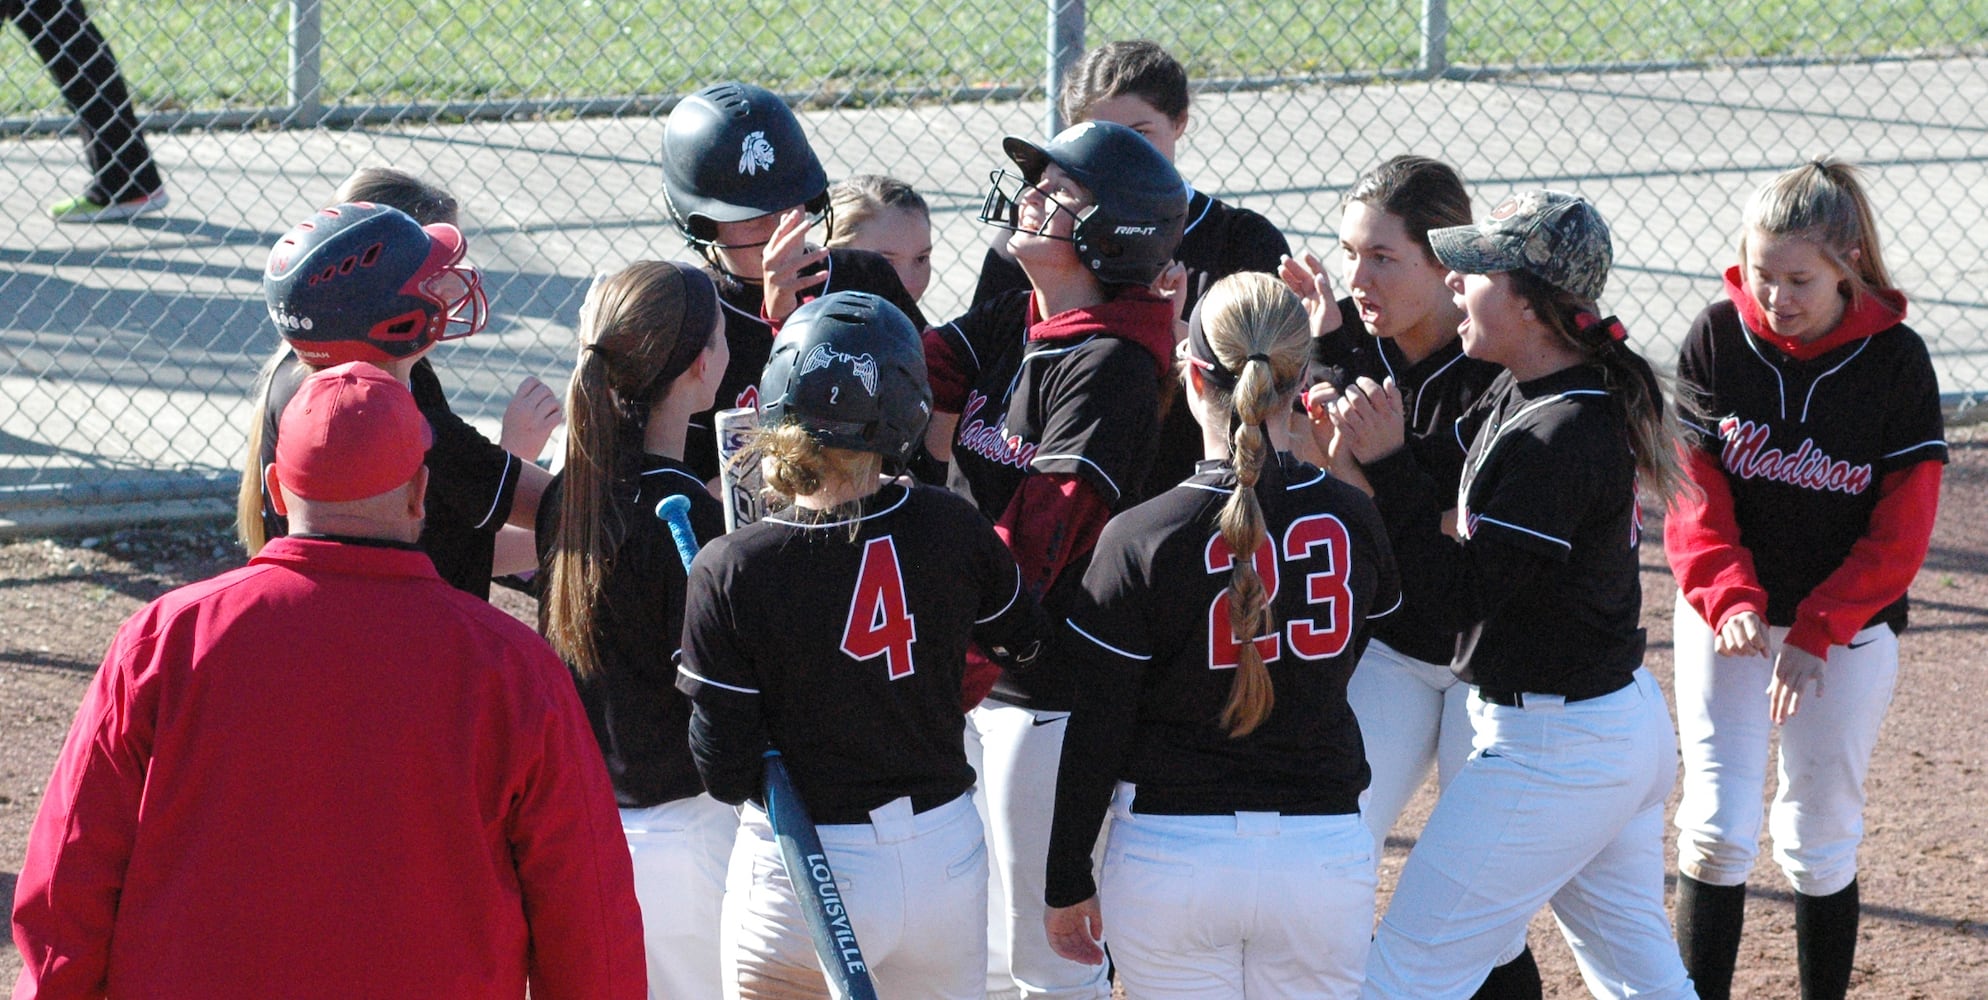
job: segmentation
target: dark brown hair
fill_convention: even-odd
[[[693,308],[692,282],[710,282],[702,272],[686,264],[643,260],[595,283],[588,293],[579,326],[580,355],[566,395],[567,440],[556,535],[552,542],[548,577],[540,606],[540,631],[580,677],[589,677],[599,670],[596,623],[607,566],[618,544],[609,507],[614,485],[637,458],[648,408],[666,396],[672,383],[688,366],[668,370],[687,356],[677,350],[681,339],[694,337],[706,345],[714,335],[711,310]]]
[[[360,167],[341,184],[335,195],[335,203],[369,202],[399,209],[424,226],[439,223],[458,224],[458,201],[446,190],[395,168],[383,166]]]
[[[1444,162],[1424,156],[1406,154],[1393,157],[1359,177],[1346,196],[1346,203],[1358,202],[1400,218],[1409,235],[1430,259],[1435,260],[1427,235],[1431,229],[1470,225],[1472,221],[1470,200],[1461,178],[1454,168]]]
[[[1090,108],[1101,101],[1123,96],[1137,96],[1177,124],[1189,107],[1188,77],[1182,65],[1155,42],[1144,40],[1114,41],[1086,52],[1070,70],[1059,98],[1059,108],[1067,124],[1088,120]]]

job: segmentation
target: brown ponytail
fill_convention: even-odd
[[[1847,279],[1845,291],[1854,305],[1872,291],[1895,288],[1881,255],[1874,212],[1856,167],[1831,158],[1815,160],[1782,174],[1756,191],[1747,203],[1739,249],[1743,267],[1747,259],[1747,236],[1753,234],[1802,238],[1816,245]]]
[[[1578,351],[1585,361],[1599,369],[1608,392],[1625,408],[1631,450],[1635,455],[1639,485],[1667,504],[1674,498],[1697,494],[1699,488],[1691,482],[1682,463],[1682,432],[1677,412],[1666,400],[1679,398],[1675,392],[1666,388],[1667,381],[1626,341],[1626,332],[1617,320],[1597,317],[1598,308],[1524,270],[1511,271],[1515,289],[1539,318],[1558,338]]]
[[[588,293],[578,332],[582,349],[566,396],[567,441],[558,517],[540,615],[540,631],[580,677],[591,677],[600,671],[596,626],[606,571],[624,529],[609,506],[616,483],[637,458],[649,407],[661,399],[711,337],[716,296],[707,277],[688,265],[643,260],[595,283]]]
[[[286,362],[295,360],[291,349],[285,344],[279,346],[258,372],[254,383],[253,398],[236,505],[236,535],[249,557],[253,557],[270,541],[263,515],[268,501],[264,492],[263,470],[265,453],[268,449],[267,428],[281,416],[269,414],[269,392],[275,378]]]
[[[1267,539],[1267,528],[1256,490],[1265,463],[1274,457],[1265,424],[1285,415],[1306,367],[1308,337],[1307,317],[1301,302],[1277,278],[1258,272],[1242,272],[1221,279],[1210,288],[1198,309],[1201,330],[1222,368],[1238,374],[1235,388],[1226,394],[1211,382],[1203,383],[1213,413],[1230,415],[1230,456],[1238,484],[1217,517],[1218,532],[1233,555],[1228,600],[1232,637],[1238,645],[1238,666],[1220,720],[1233,739],[1249,735],[1268,717],[1275,700],[1270,676],[1254,641],[1278,629],[1268,593],[1254,563],[1254,555]]]

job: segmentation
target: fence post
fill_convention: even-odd
[[[290,119],[293,124],[316,125],[323,116],[322,99],[321,61],[322,49],[321,0],[290,0],[291,22],[289,32],[288,98],[290,103]]]
[[[1419,74],[1427,78],[1443,77],[1447,70],[1447,36],[1449,25],[1447,13],[1447,0],[1422,0],[1422,15],[1420,25],[1421,52],[1418,66]]]
[[[1054,136],[1064,128],[1058,99],[1061,93],[1066,72],[1082,54],[1086,21],[1085,0],[1048,0],[1047,53],[1047,70],[1045,80],[1049,104],[1045,116],[1045,135]]]

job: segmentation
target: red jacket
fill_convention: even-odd
[[[32,830],[15,897],[14,938],[25,963],[13,997],[504,997],[581,998],[645,996],[644,956],[630,863],[604,766],[566,670],[542,640],[514,618],[443,583],[420,551],[287,537],[273,541],[246,567],[166,594],[121,627],[77,715]]]

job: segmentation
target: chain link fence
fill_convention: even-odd
[[[663,214],[657,160],[663,119],[676,96],[722,78],[750,79],[792,97],[831,176],[887,172],[915,185],[934,207],[935,279],[923,306],[937,320],[964,308],[987,236],[973,219],[1004,134],[1040,135],[1048,126],[1047,79],[1085,41],[1151,37],[1183,59],[1198,91],[1179,165],[1195,186],[1262,213],[1321,256],[1335,243],[1339,198],[1360,171],[1400,151],[1442,156],[1465,173],[1482,212],[1509,190],[1545,184],[1586,193],[1613,221],[1619,262],[1606,300],[1650,356],[1664,362],[1732,259],[1744,195],[1768,177],[1817,155],[1839,155],[1867,166],[1889,258],[1956,408],[1988,393],[1988,114],[1988,0],[1789,0],[1736,6],[1714,0],[1496,0],[1373,4],[1084,2],[972,5],[922,0],[773,4],[731,0],[362,0],[92,0],[89,12],[115,47],[173,201],[165,211],[120,225],[55,225],[41,210],[89,182],[68,110],[27,44],[0,42],[0,157],[8,184],[0,220],[0,521],[26,512],[228,495],[241,457],[248,385],[277,339],[262,310],[257,277],[269,245],[359,165],[392,164],[448,186],[462,202],[473,260],[484,270],[495,318],[485,334],[441,348],[436,358],[459,411],[490,428],[524,375],[564,382],[579,301],[591,274],[646,257],[690,256]]]

